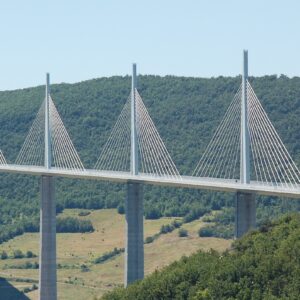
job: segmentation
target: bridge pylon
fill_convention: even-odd
[[[241,111],[241,127],[240,150],[240,180],[242,184],[250,184],[250,141],[248,121],[248,90],[247,86],[248,78],[248,51],[244,49],[243,54],[243,61],[242,84]],[[256,226],[256,211],[255,194],[249,193],[245,193],[237,192],[236,196],[235,205],[235,237],[238,238],[240,237]]]
[[[39,267],[39,300],[57,300],[57,285],[56,262],[56,216],[55,193],[55,184],[54,177],[50,176],[41,176],[41,193],[40,216],[40,244]],[[45,143],[44,162],[46,170],[51,168],[51,142],[49,120],[50,81],[50,76],[47,72],[46,77],[45,113]]]
[[[125,201],[125,215],[126,219],[125,234],[126,238],[125,255],[125,264],[124,285],[126,286],[131,283],[144,277],[144,235],[143,212],[143,184],[136,182],[127,182],[127,193]],[[130,116],[131,120],[131,128],[130,169],[131,175],[138,175],[138,165],[139,161],[138,152],[136,119],[136,97],[137,91],[136,64],[133,64],[131,98],[131,112]]]

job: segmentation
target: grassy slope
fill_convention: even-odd
[[[82,218],[87,218],[91,220],[96,231],[89,234],[57,234],[57,251],[58,263],[75,267],[72,269],[58,269],[58,287],[59,299],[89,299],[96,295],[99,296],[104,292],[122,284],[123,278],[123,268],[124,266],[123,255],[118,257],[103,264],[95,265],[90,265],[91,261],[105,252],[110,251],[115,247],[124,247],[124,216],[117,214],[115,209],[99,210],[92,211],[90,215]],[[145,273],[148,274],[167,265],[173,261],[179,259],[183,254],[188,255],[200,249],[207,250],[211,248],[219,250],[223,250],[229,247],[231,242],[225,240],[213,238],[199,238],[196,231],[204,224],[199,220],[183,225],[189,232],[189,237],[179,239],[177,230],[162,236],[152,243],[145,245]],[[39,234],[25,234],[0,245],[0,251],[4,250],[11,254],[14,249],[20,249],[24,252],[30,250],[37,254],[39,245]],[[9,260],[0,261],[1,276],[10,277],[20,277],[38,279],[38,270],[1,269],[6,265],[21,263],[27,261],[38,261],[38,257],[33,259]],[[156,220],[145,220],[145,237],[158,233],[161,225],[170,223],[175,218],[163,218]],[[78,216],[79,209],[66,209],[63,214],[65,216]],[[83,263],[89,265],[91,271],[87,272],[81,272],[80,267]],[[32,284],[17,283],[11,282],[17,287],[31,286]],[[31,299],[37,299],[37,291],[28,294]],[[74,293],[74,283],[76,286],[76,293]]]

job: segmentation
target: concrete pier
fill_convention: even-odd
[[[235,216],[235,238],[239,238],[252,229],[255,229],[256,225],[256,207],[255,194],[249,193],[244,193],[238,192],[236,195],[236,200],[235,205],[236,203]]]
[[[125,249],[125,266],[124,283],[125,287],[129,284],[144,277],[144,241],[143,218],[143,185],[139,183],[133,182],[135,183],[127,183],[127,194],[125,202],[126,225],[125,228],[126,245]]]
[[[57,300],[56,271],[56,214],[55,195],[54,178],[49,176],[41,176],[41,198],[40,221],[40,249],[39,266],[40,270],[39,277],[39,300]]]
[[[246,185],[250,184],[250,150],[250,139],[248,123],[248,90],[247,86],[248,74],[248,51],[244,50],[243,53],[243,65],[242,80],[241,115],[241,128],[240,161],[240,182]],[[237,192],[235,201],[236,205],[235,210],[235,238],[239,238],[250,230],[255,228],[256,222],[256,211],[255,194],[249,193],[245,193]]]

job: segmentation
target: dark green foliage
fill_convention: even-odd
[[[207,226],[199,229],[198,233],[199,237],[210,237],[214,236],[214,229],[212,228],[215,228],[211,225],[209,226]]]
[[[160,234],[164,234],[172,232],[175,228],[175,227],[169,224],[165,224],[167,225],[162,225],[160,229],[160,233],[159,231]]]
[[[25,256],[27,257],[25,258],[32,258],[37,256],[31,251],[27,251]]]
[[[71,233],[78,232],[83,233],[87,232],[91,232],[95,231],[90,220],[83,220],[71,217],[68,217],[64,218],[57,218],[56,227],[58,233]]]
[[[24,258],[24,255],[22,251],[18,249],[16,250],[14,250],[13,254],[13,258],[18,259]]]
[[[81,272],[86,272],[90,271],[90,270],[87,265],[83,264],[80,266]]]
[[[234,243],[232,251],[228,251],[221,254],[214,251],[207,253],[201,251],[189,257],[183,257],[180,261],[172,263],[161,271],[157,271],[144,279],[131,285],[126,289],[120,288],[103,296],[102,300],[127,300],[131,299],[142,300],[158,299],[165,300],[181,299],[204,300],[243,299],[247,300],[256,299],[299,299],[300,289],[300,214],[283,216],[279,221],[269,224],[264,229],[252,232]]]
[[[183,223],[182,221],[175,220],[170,224],[175,228],[180,228]]]
[[[159,232],[155,234],[152,236],[146,238],[144,243],[147,244],[147,243],[151,243],[155,240],[162,234],[166,234],[171,232],[177,228],[182,227],[180,226],[184,223],[181,221],[175,220],[170,224],[162,225]]]
[[[0,255],[0,259],[4,260],[8,258],[7,252],[6,251],[2,251]]]
[[[25,263],[14,265],[5,265],[4,269],[37,269],[39,268],[39,264],[36,262],[32,262],[26,261]]]
[[[0,226],[0,244],[3,242],[8,240],[16,236],[21,235],[26,232],[39,232],[39,219],[34,217],[30,220],[28,219],[24,221],[21,221],[17,224],[13,224],[6,226]],[[90,220],[84,220],[78,219],[71,217],[65,218],[57,218],[57,222],[56,226],[57,228],[57,232],[64,233],[71,232],[82,232],[80,233],[89,232],[93,232],[94,229]]]
[[[234,228],[233,229],[233,224],[226,225],[220,224],[214,224],[216,225],[211,225],[200,228],[198,232],[199,237],[217,237],[226,239],[230,239],[233,238]]]
[[[146,209],[145,213],[145,217],[146,219],[150,219],[154,220],[155,219],[159,219],[162,215],[160,209],[154,206],[155,207],[151,207],[147,209]]]
[[[25,255],[21,250],[18,249],[13,251],[12,257],[9,257],[6,251],[3,250],[0,254],[0,259],[14,258],[14,259],[27,258],[33,258],[38,256],[31,251],[26,251]]]
[[[105,253],[101,256],[95,259],[94,262],[95,264],[99,264],[103,263],[108,260],[113,258],[118,255],[124,252],[126,250],[123,248],[119,248],[121,249],[115,248],[114,249],[114,250],[110,252]]]
[[[199,218],[209,211],[209,208],[205,208],[200,206],[201,207],[193,207],[191,211],[185,216],[184,215],[183,221],[184,223],[188,223],[193,221]]]
[[[181,174],[190,175],[198,162],[241,82],[240,77],[197,78],[189,78],[170,76],[140,76],[138,89],[169,152]],[[86,168],[92,168],[105,144],[130,91],[130,77],[116,77],[102,78],[74,84],[60,84],[51,86],[52,97],[79,154]],[[288,78],[284,76],[264,76],[250,80],[265,109],[291,155],[299,166],[300,160],[300,125],[299,121],[300,109],[300,78]],[[0,243],[29,230],[37,230],[36,224],[32,220],[37,218],[39,211],[39,178],[24,175],[0,174]],[[220,193],[194,190],[144,186],[145,217],[151,219],[167,216],[186,217],[185,222],[199,218],[203,213],[212,209],[217,209],[234,205],[234,195],[229,193]],[[19,90],[0,92],[0,135],[2,142],[0,147],[9,162],[14,162],[34,119],[39,107],[44,99],[44,86]],[[124,185],[93,181],[56,178],[57,213],[64,208],[98,209],[121,207],[124,202],[126,189]],[[300,209],[299,201],[286,202],[274,197],[259,197],[258,202],[258,223],[287,211],[296,211]],[[24,223],[32,227],[24,230]]]
[[[120,203],[117,208],[118,213],[120,214],[124,214],[125,213],[125,209],[123,203]]]
[[[144,243],[147,244],[152,243],[154,241],[154,237],[153,236],[150,236],[146,237],[146,238]]]
[[[38,289],[38,286],[35,284],[33,284],[32,287],[26,287],[23,289],[23,293],[28,293]]]
[[[90,215],[91,212],[89,211],[81,211],[78,213],[79,214],[77,215],[81,217]]]
[[[180,228],[178,232],[178,236],[181,237],[187,237],[188,235],[188,231],[186,229],[182,228]]]
[[[216,237],[228,239],[233,238],[234,234],[234,209],[232,208],[225,208],[219,212],[215,214],[211,217],[209,217],[209,221],[214,223],[215,224],[210,224],[206,226],[199,229],[198,234],[201,237]]]

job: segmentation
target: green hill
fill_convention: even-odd
[[[221,77],[208,79],[168,76],[164,77],[154,76],[140,76],[138,81],[139,91],[159,132],[180,172],[184,174],[191,174],[195,165],[199,160],[215,129],[222,118],[240,83],[240,78]],[[129,94],[131,77],[127,76],[95,79],[74,84],[58,84],[51,86],[52,97],[86,168],[93,166]],[[299,120],[300,110],[300,78],[296,77],[290,79],[284,76],[265,76],[249,79],[269,116],[295,161],[300,165],[300,124]],[[33,219],[38,218],[39,208],[39,178],[27,176],[0,174],[0,242],[22,233]],[[20,90],[0,92],[0,147],[8,161],[14,162],[44,97],[44,86]],[[186,216],[188,220],[195,218],[210,210],[233,206],[233,195],[226,193],[215,193],[204,191],[155,187],[146,186],[145,191],[145,218],[157,218],[163,216]],[[119,211],[123,211],[123,201],[125,194],[124,185],[89,181],[64,179],[58,178],[57,183],[57,210],[60,211],[64,208],[112,208],[119,207]],[[286,211],[299,210],[299,202],[282,200],[271,197],[258,199],[258,219],[262,220]],[[232,209],[225,211],[224,226],[232,225]],[[262,209],[267,205],[268,209]]]
[[[103,296],[102,300],[148,300],[159,299],[163,300],[186,299],[200,300],[243,299],[266,299],[270,300],[281,299],[299,300],[300,290],[300,214],[286,215],[278,221],[264,225],[257,231],[251,233],[234,243],[231,251],[220,254],[214,251],[207,253],[201,251],[189,257],[184,257],[179,261],[173,263],[161,271],[157,271],[143,280],[133,284],[126,289],[121,288]]]

